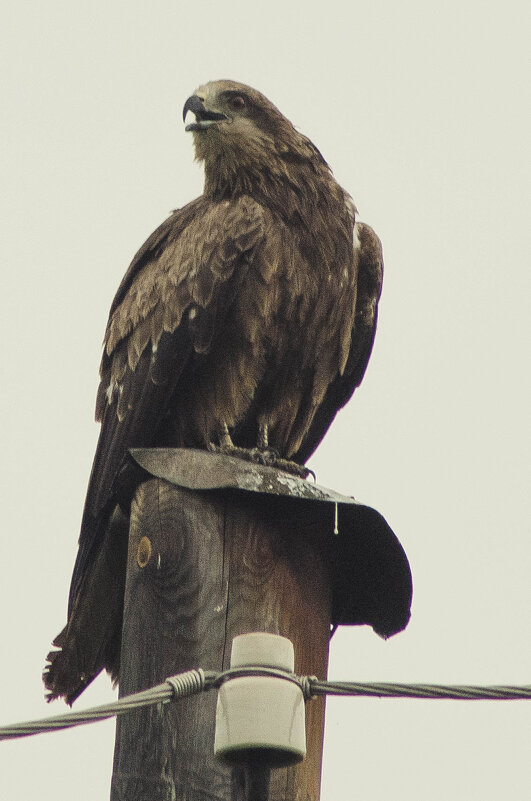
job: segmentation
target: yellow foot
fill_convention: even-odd
[[[270,448],[261,449],[257,447],[253,448],[243,448],[235,445],[230,441],[224,440],[219,446],[212,443],[208,443],[208,450],[217,453],[221,453],[239,458],[246,461],[271,467],[278,469],[304,479],[311,474],[313,475],[312,471],[302,465],[280,457],[276,451]]]

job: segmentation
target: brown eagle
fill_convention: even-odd
[[[212,447],[303,473],[302,466],[319,444],[335,416],[361,382],[372,350],[383,269],[381,243],[370,227],[355,221],[355,207],[349,195],[339,186],[318,149],[261,93],[240,83],[221,79],[202,86],[184,103],[183,120],[190,112],[195,118],[185,129],[193,133],[196,158],[205,164],[204,194],[173,214],[152,234],[135,256],[113,300],[105,337],[95,415],[102,424],[83,513],[78,555],[71,584],[67,625],[56,639],[43,676],[50,698],[63,696],[70,704],[104,667],[118,679],[127,522],[116,484],[129,447]]]

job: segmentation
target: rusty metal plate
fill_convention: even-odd
[[[234,489],[288,498],[300,502],[314,501],[335,504],[334,513],[320,505],[312,506],[312,521],[322,524],[323,535],[327,537],[332,581],[332,622],[339,625],[371,625],[376,633],[386,638],[405,628],[409,620],[412,595],[412,579],[407,557],[397,537],[380,513],[352,498],[276,469],[229,456],[196,449],[130,449],[132,459],[148,474],[183,488],[194,490]]]
[[[164,479],[181,487],[200,490],[209,489],[231,488],[259,493],[326,502],[346,504],[358,504],[355,499],[318,485],[310,479],[302,479],[272,467],[261,465],[238,458],[197,449],[159,448],[139,448],[130,450],[131,455],[138,465],[155,477]]]

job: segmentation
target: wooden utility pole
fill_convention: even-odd
[[[331,609],[327,560],[322,558],[323,535],[306,527],[304,531],[284,499],[224,491],[197,492],[179,488],[157,478],[140,485],[132,508],[119,693],[129,694],[159,683],[169,675],[199,666],[213,670],[228,669],[232,639],[238,634],[260,631],[287,636],[294,643],[296,673],[326,676]],[[112,800],[145,801],[179,799],[190,801],[248,801],[249,781],[264,782],[263,772],[226,767],[213,757],[216,692],[211,692],[123,716],[118,721]],[[319,794],[324,704],[320,699],[307,705],[307,757],[301,765],[274,770],[267,799],[317,801]]]
[[[296,674],[326,677],[332,605],[332,589],[329,544],[333,536],[333,504],[328,504],[325,526],[323,504],[230,489],[188,489],[156,476],[139,485],[132,504],[125,598],[120,679],[120,695],[127,695],[161,683],[167,676],[196,667],[218,671],[228,668],[233,637],[250,632],[267,632],[288,637],[294,645]],[[319,801],[325,700],[316,698],[306,705],[307,756],[301,764],[271,770],[259,764],[228,766],[215,759],[213,752],[216,691],[133,712],[118,718],[111,801]],[[193,485],[215,486],[203,469],[207,453],[195,464]],[[242,471],[252,474],[256,468],[243,464]]]

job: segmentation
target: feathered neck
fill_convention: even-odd
[[[204,159],[205,173],[204,195],[216,201],[248,195],[277,213],[288,221],[295,217],[297,223],[309,221],[312,215],[311,210],[317,208],[324,186],[343,206],[346,195],[336,182],[327,164],[317,149],[308,139],[297,133],[290,141],[283,140],[280,147],[270,139],[256,139],[245,141],[245,147],[226,147],[214,153],[208,153]]]

